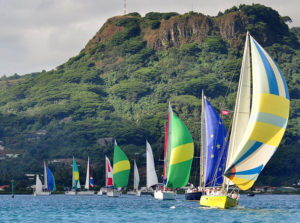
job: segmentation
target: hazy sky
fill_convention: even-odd
[[[123,0],[0,0],[0,76],[5,75],[9,76],[15,73],[23,74],[45,70],[51,70],[67,61],[71,57],[76,56],[79,52],[101,27],[106,20],[110,17],[123,14]],[[190,11],[194,11],[213,16],[217,15],[218,12],[230,8],[235,5],[244,4],[260,3],[271,7],[279,12],[281,16],[289,15],[294,22],[289,26],[300,26],[300,0],[256,0],[251,1],[245,0],[138,0],[127,0],[127,13],[132,12],[138,12],[143,16],[148,12],[175,12],[184,13]]]

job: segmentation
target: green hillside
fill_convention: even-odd
[[[219,111],[222,107],[233,111],[240,70],[245,36],[247,30],[262,44],[278,63],[287,81],[291,99],[291,112],[286,134],[277,152],[265,169],[257,184],[284,185],[293,183],[300,177],[299,152],[300,139],[299,135],[300,121],[300,65],[299,28],[289,29],[286,23],[291,19],[286,16],[280,16],[276,10],[260,5],[243,5],[219,13],[215,18],[199,13],[191,12],[181,15],[177,13],[159,13],[151,12],[142,17],[137,13],[110,18],[87,44],[80,53],[52,71],[30,74],[23,76],[4,77],[0,79],[0,184],[8,184],[13,176],[19,188],[34,183],[25,177],[24,173],[42,173],[42,163],[45,158],[50,162],[49,166],[54,172],[58,187],[71,185],[71,159],[73,155],[78,160],[82,183],[85,178],[86,160],[89,155],[94,167],[94,179],[98,185],[104,185],[104,154],[112,158],[113,146],[113,139],[117,139],[118,143],[131,160],[136,159],[139,168],[145,167],[145,139],[151,143],[158,166],[163,156],[163,124],[167,118],[167,102],[170,100],[174,110],[189,128],[195,141],[195,148],[199,150],[200,130],[201,94],[202,88],[211,102]],[[196,182],[198,170],[195,166],[191,180]],[[145,180],[145,169],[140,170],[142,184]],[[16,158],[9,158],[7,154],[21,154]],[[228,127],[230,122],[229,117],[223,120]],[[200,155],[196,150],[195,155]]]

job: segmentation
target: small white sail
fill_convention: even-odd
[[[146,143],[146,159],[147,183],[147,188],[151,188],[150,187],[158,184],[158,182],[157,173],[156,175],[154,160],[152,150],[150,145],[147,140]]]
[[[89,190],[89,171],[90,173],[89,169],[89,165],[90,167],[89,162],[89,158],[88,156],[87,169],[86,178],[85,185],[85,189]]]
[[[43,185],[42,184],[41,180],[39,179],[39,175],[36,175],[36,187],[35,192],[38,193],[42,192]]]
[[[134,190],[136,190],[137,192],[139,184],[140,181],[138,169],[135,160],[134,163]]]
[[[77,185],[77,189],[80,189],[81,188],[80,181],[78,179]]]
[[[47,190],[48,188],[48,176],[47,175],[46,164],[44,160],[44,183],[43,188]]]

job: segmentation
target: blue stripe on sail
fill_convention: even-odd
[[[267,51],[266,52],[269,56],[273,62],[276,66],[281,76],[282,82],[284,86],[285,90],[284,88],[286,96],[286,97],[289,101],[290,99],[288,89],[287,84],[283,75],[278,65]]]
[[[282,128],[286,129],[287,124],[288,120],[279,116],[273,114],[261,112],[259,112],[257,117],[257,121],[259,122],[263,122],[271,124],[279,127]]]
[[[263,168],[263,165],[261,165],[257,167],[249,170],[238,172],[235,173],[235,175],[248,175],[259,174]]]
[[[255,40],[253,38],[253,41],[259,53],[265,68],[268,80],[270,93],[279,96],[279,91],[276,78],[273,69],[268,60],[266,56],[262,50],[260,48]]]
[[[236,165],[243,161],[244,160],[257,150],[263,143],[259,142],[255,142],[253,146],[234,164]]]

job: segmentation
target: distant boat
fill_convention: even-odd
[[[78,167],[76,163],[75,159],[73,156],[73,160],[72,177],[72,190],[68,191],[65,192],[65,195],[75,195],[77,194],[77,190],[81,188],[79,178],[79,174]]]
[[[165,140],[167,137],[167,142],[165,143],[164,174],[163,181],[164,185],[162,189],[154,191],[154,197],[159,200],[173,200],[177,197],[175,192],[168,189],[174,189],[186,186],[188,182],[190,175],[191,166],[193,158],[194,152],[194,145],[192,137],[188,129],[182,121],[173,112],[170,104],[169,103],[168,121],[168,125],[169,126],[165,125]]]
[[[108,190],[113,190],[113,169],[110,162],[109,158],[106,155],[105,158],[105,188],[101,188],[100,191],[96,194],[101,195],[106,194]]]
[[[152,187],[157,186],[158,186],[158,179],[155,168],[155,164],[152,150],[151,146],[147,140],[146,141],[146,179],[146,188],[148,188],[144,191],[142,192],[146,193],[150,193],[153,194],[153,190]]]
[[[42,185],[42,183],[39,177],[39,175],[36,175],[36,183],[35,187],[34,196],[47,196],[51,194],[51,191],[55,191],[56,189],[55,180],[53,175],[49,168],[46,165],[45,160],[44,162],[44,185]]]
[[[265,166],[276,150],[284,134],[288,120],[290,104],[288,89],[283,75],[271,56],[258,44],[254,38],[247,33],[239,84],[238,88],[228,152],[226,167],[224,174],[227,178],[222,187],[227,190],[225,194],[221,196],[215,196],[207,195],[201,197],[200,205],[212,207],[225,208],[234,207],[238,205],[237,199],[238,195],[235,188],[231,192],[229,186],[235,184],[240,190],[247,190],[252,187],[254,183]],[[249,68],[252,64],[252,69]]]
[[[130,171],[130,163],[126,155],[117,144],[116,139],[115,141],[114,149],[113,166],[113,178],[114,188],[118,188],[119,190],[118,191],[114,189],[112,190],[108,190],[107,192],[107,196],[112,197],[116,197],[120,196],[120,191],[122,187],[127,187]]]
[[[128,195],[132,195],[141,196],[141,191],[137,188],[139,188],[139,185],[140,179],[138,170],[135,159],[134,161],[134,176],[133,191],[128,191],[127,193]]]
[[[90,190],[90,188],[94,188],[94,182],[93,177],[92,166],[90,165],[90,161],[88,156],[87,169],[86,178],[85,187],[83,187],[87,190],[79,191],[78,190],[77,195],[94,195],[94,190]]]

